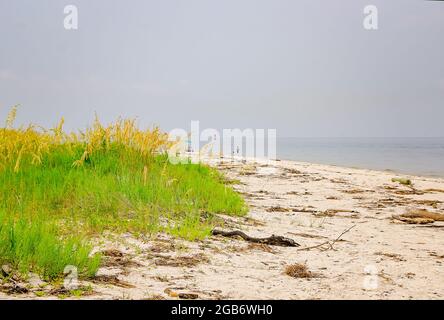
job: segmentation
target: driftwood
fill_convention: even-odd
[[[247,235],[243,232],[238,230],[230,231],[225,231],[214,229],[212,231],[212,235],[220,235],[226,237],[236,237],[236,236],[240,237],[246,241],[251,242],[277,246],[288,247],[297,247],[301,245],[297,243],[294,240],[281,236],[272,235],[272,236],[265,238],[257,238],[251,237]]]

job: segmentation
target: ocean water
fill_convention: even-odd
[[[444,177],[444,138],[277,138],[277,158],[282,159],[359,168],[382,170],[390,170],[396,172],[415,175]]]

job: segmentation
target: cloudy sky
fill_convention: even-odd
[[[95,111],[105,123],[119,116],[137,117],[142,126],[156,124],[167,130],[178,127],[188,129],[191,120],[199,120],[202,128],[277,128],[279,136],[313,137],[444,136],[444,2],[432,2],[417,0],[366,1],[354,0],[223,0],[80,0],[59,1],[51,0],[0,0],[0,119],[4,119],[10,106],[20,103],[18,122],[53,125],[64,115],[68,129],[82,128],[92,121]],[[363,8],[369,4],[377,5],[379,16],[379,29],[371,31],[363,29]],[[79,30],[64,30],[64,5],[75,4],[79,12]]]

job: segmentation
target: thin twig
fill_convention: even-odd
[[[317,245],[309,247],[301,248],[297,250],[300,251],[306,251],[317,248],[320,248],[326,245],[329,247],[320,251],[335,250],[333,246],[336,242],[340,240],[341,237],[357,225],[352,225],[352,226],[345,230],[333,241],[327,241]]]

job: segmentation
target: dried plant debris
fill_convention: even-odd
[[[243,183],[238,179],[232,179],[226,178],[223,180],[224,184],[229,185],[241,185],[245,183]]]
[[[408,224],[429,224],[434,223],[434,221],[433,219],[421,218],[407,218],[402,216],[398,216],[394,215],[393,218],[395,220],[407,223]]]
[[[358,212],[354,210],[342,209],[328,209],[320,213],[316,213],[314,214],[315,216],[330,217],[338,216],[343,217],[357,218],[358,216]]]
[[[375,192],[372,190],[365,190],[359,189],[353,188],[355,189],[349,189],[341,190],[341,192],[348,194],[359,194],[367,192]]]
[[[199,296],[197,293],[185,292],[178,292],[175,290],[180,290],[184,288],[168,288],[163,291],[170,296],[170,297],[182,299],[191,299],[193,300],[199,298]]]
[[[398,190],[398,188],[394,186],[390,185],[383,185],[382,188],[386,190]]]
[[[142,265],[136,261],[132,260],[130,256],[124,257],[126,256],[105,256],[105,257],[102,263],[102,267],[121,267],[125,268],[134,267],[141,267]]]
[[[327,237],[319,235],[310,234],[306,233],[300,233],[288,232],[289,234],[302,237],[306,238],[323,239],[327,239]]]
[[[438,259],[444,259],[444,254],[439,254],[435,252],[430,252],[429,255]]]
[[[158,253],[167,252],[173,251],[177,249],[177,245],[173,242],[157,242],[153,244],[149,249],[150,252]]]
[[[262,221],[249,217],[245,217],[243,220],[243,223],[250,226],[265,226],[265,223]]]
[[[29,293],[30,290],[24,285],[16,282],[14,281],[8,281],[7,283],[0,286],[0,291],[4,292],[8,294],[25,294]]]
[[[427,210],[423,210],[421,209],[419,210],[412,210],[405,214],[402,215],[405,217],[416,218],[427,218],[432,219],[436,221],[444,221],[444,215],[439,213],[431,212]]]
[[[193,300],[198,298],[200,296],[196,293],[191,293],[183,292],[179,292],[178,295],[179,298],[182,299],[191,299]]]
[[[290,195],[303,196],[307,196],[312,195],[312,193],[307,191],[301,192],[294,191],[290,191],[286,193],[286,195]]]
[[[430,188],[429,189],[425,189],[424,192],[433,193],[444,193],[444,189]]]
[[[403,261],[407,261],[401,255],[394,253],[388,253],[377,251],[379,252],[375,252],[375,255],[387,257],[399,262]]]
[[[442,201],[436,200],[412,200],[411,202],[417,205],[421,205],[433,207],[433,208],[437,209],[440,203],[441,205]]]
[[[256,196],[256,195],[250,192],[238,192],[245,198],[250,198],[248,199],[252,198],[255,198]]]
[[[169,276],[159,275],[157,275],[152,278],[160,282],[168,282],[171,280],[167,277]]]
[[[135,288],[135,286],[125,281],[121,280],[115,275],[99,275],[91,279],[92,282],[98,284],[108,284],[119,287],[124,288]]]
[[[162,296],[157,294],[154,294],[150,295],[144,298],[144,300],[166,300],[165,297]]]
[[[256,167],[252,165],[244,165],[240,170],[239,175],[243,176],[247,176],[256,174],[257,172]]]
[[[285,173],[297,175],[302,174],[302,172],[296,169],[292,168],[283,168],[283,169]]]
[[[442,202],[443,201],[435,200],[419,200],[401,197],[397,197],[395,198],[386,198],[380,199],[376,202],[371,202],[370,204],[377,207],[378,208],[382,208],[398,206],[416,205],[429,206],[433,208],[437,209]]]
[[[108,250],[104,250],[100,253],[104,256],[109,257],[123,257],[124,255],[124,253],[116,249],[106,249]]]
[[[395,194],[402,195],[423,195],[424,193],[423,191],[412,188],[405,190],[398,190],[394,191]]]
[[[346,180],[342,179],[330,179],[329,181],[333,183],[340,184],[347,184],[348,182]]]
[[[267,208],[266,211],[269,212],[291,212],[292,210],[292,209],[279,206],[274,206]]]
[[[383,271],[385,270],[381,270],[378,274],[378,276],[386,282],[392,285],[396,284],[395,283],[395,282],[388,274]]]
[[[307,213],[311,213],[315,214],[320,212],[320,211],[315,209],[311,206],[307,207],[301,208],[293,208],[292,211],[295,212]]]
[[[244,246],[237,246],[233,245],[227,246],[223,249],[219,249],[221,251],[216,253],[224,253],[228,252],[237,253],[244,253],[255,250],[275,254],[279,252],[277,251],[270,246],[265,244],[255,243],[249,243],[248,245]]]
[[[368,208],[376,209],[380,209],[389,207],[402,206],[408,205],[408,200],[399,197],[397,198],[388,198],[380,199],[375,202],[370,202]]]
[[[217,166],[218,169],[223,170],[230,170],[235,169],[239,167],[239,165],[235,165],[228,163],[228,164],[224,162],[220,162]]]
[[[424,224],[433,223],[436,221],[444,221],[444,215],[442,214],[431,212],[427,210],[420,209],[418,210],[412,210],[404,214],[398,215],[393,215],[392,218],[396,220],[397,220],[411,224]]]
[[[57,286],[46,292],[42,290],[34,291],[34,292],[37,296],[50,295],[57,296],[60,298],[65,298],[69,296],[77,295],[86,296],[90,296],[96,293],[92,288],[91,286],[79,286],[77,289],[73,290],[68,289],[62,286]]]
[[[275,254],[276,252],[273,248],[268,245],[260,243],[250,243],[247,247],[248,250],[257,250]]]
[[[201,253],[185,256],[170,257],[172,256],[157,256],[157,259],[154,260],[154,264],[158,266],[181,267],[193,267],[201,263],[208,263],[209,261],[208,257]]]
[[[306,264],[296,263],[295,264],[291,264],[286,266],[284,272],[287,275],[294,278],[303,278],[307,279],[316,277],[317,275],[309,270]]]

